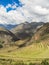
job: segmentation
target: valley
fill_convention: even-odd
[[[33,23],[24,23],[26,24],[21,24],[17,26],[16,27],[11,29],[12,30],[8,30],[4,28],[0,27],[0,59],[1,65],[4,65],[5,62],[5,65],[24,65],[29,64],[28,65],[31,63],[34,63],[31,65],[35,64],[33,65],[41,65],[42,61],[46,60],[46,63],[48,63],[49,59],[49,23],[43,23],[45,24],[41,23],[43,24],[39,23],[41,24],[36,23],[32,24]],[[21,62],[19,63],[21,64],[16,64],[15,63],[19,62],[17,63]],[[35,26],[37,27],[34,27]],[[23,62],[21,63],[23,64],[20,63]],[[24,64],[23,63],[24,62]]]

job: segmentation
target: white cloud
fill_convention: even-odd
[[[0,6],[0,13],[1,11],[0,16],[0,23],[3,24],[16,24],[17,23],[18,24],[25,21],[25,19],[22,15],[20,11],[16,10],[12,10],[8,12],[6,12],[6,8],[2,6]]]
[[[23,8],[24,9],[28,11],[31,16],[30,19],[32,16],[32,21],[40,21],[38,22],[43,21],[43,22],[47,21],[47,17],[49,17],[49,7],[48,3],[49,5],[49,0],[39,0],[41,1],[37,0],[20,0],[21,2],[25,4]],[[45,21],[45,19],[46,19],[46,20]],[[48,21],[49,23],[49,20]]]
[[[40,6],[35,6],[34,11],[36,13],[40,15],[45,15],[49,14],[49,9],[43,8]]]
[[[13,4],[9,4],[5,7],[8,8],[14,8],[12,9],[17,8],[17,4],[15,3]]]
[[[12,7],[12,6],[13,5],[9,4],[5,7],[7,8]]]
[[[23,7],[18,7],[17,9],[17,4],[15,2],[13,5],[9,4],[5,7],[2,5],[0,5],[0,13],[1,11],[0,16],[0,23],[5,24],[16,24],[17,22],[17,24],[25,22],[25,21],[34,22],[34,21],[39,22],[41,21],[46,22],[46,21],[49,22],[49,0],[39,0],[41,1],[37,0],[20,0],[21,3],[24,4]],[[5,10],[8,8],[13,8],[14,9],[15,7],[15,10],[12,10],[8,12]]]

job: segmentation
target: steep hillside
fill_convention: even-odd
[[[10,31],[13,32],[20,40],[17,42],[16,40],[16,44],[19,48],[27,46],[32,44],[33,41],[32,38],[37,30],[38,29],[43,26],[44,23],[42,22],[30,22],[32,23],[25,22],[27,23],[22,23],[17,26]]]
[[[31,28],[31,29],[29,29],[27,28],[27,29],[25,29],[25,31],[28,30],[29,31],[28,36],[26,35],[26,40],[23,39],[23,40],[21,39],[21,41],[18,42],[18,44],[17,44],[19,47],[24,47],[24,46],[27,46],[35,43],[42,43],[42,46],[44,44],[44,46],[49,45],[48,41],[49,42],[49,23],[44,23],[41,27],[39,27],[37,29],[35,29],[36,31],[35,33],[33,33],[33,29]],[[24,36],[25,37],[24,29],[23,29],[23,34],[21,30],[21,33],[22,33],[21,35],[20,34],[18,35],[19,36],[23,38],[22,36]],[[26,27],[26,26],[25,26]],[[28,26],[27,26],[28,27]],[[19,32],[20,32],[20,31]],[[30,35],[30,36],[29,35]],[[27,38],[28,37],[28,38]]]
[[[4,46],[11,44],[11,43],[16,41],[19,40],[13,33],[6,29],[2,27],[0,27],[0,45],[2,48],[2,45],[6,45]]]
[[[42,22],[30,22],[32,23],[25,22],[27,23],[22,23],[17,26],[11,30],[13,33],[21,39],[24,39],[29,38],[29,39],[33,36],[37,29],[41,27],[44,23]]]
[[[34,38],[34,41],[38,41],[38,42],[42,41],[46,42],[44,41],[48,42],[49,40],[49,23],[45,23],[42,27],[38,29],[33,38]]]

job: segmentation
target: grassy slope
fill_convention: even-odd
[[[30,60],[31,61],[35,59],[35,60],[39,60],[40,58],[40,60],[45,58],[49,58],[49,46],[44,47],[44,45],[42,43],[38,44],[40,43],[37,44],[35,43],[31,45],[30,46],[17,49],[17,47],[15,46],[7,48],[1,49],[0,52],[0,58],[8,59],[21,60],[26,61]],[[19,40],[19,42],[20,42],[20,41]]]

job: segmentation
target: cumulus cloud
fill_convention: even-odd
[[[39,0],[41,1],[37,0],[20,0],[21,2],[25,4],[22,9],[24,9],[28,11],[31,16],[28,17],[32,18],[32,21],[36,21],[40,22],[41,21],[45,22],[48,21],[49,23],[49,19],[46,18],[49,17],[49,0]]]
[[[45,15],[49,14],[49,9],[43,8],[40,6],[35,6],[34,11],[36,13],[40,15]]]
[[[17,8],[18,4],[14,3],[15,4],[9,4],[5,7],[8,8],[14,8],[12,9]]]
[[[26,21],[31,22],[49,22],[49,0],[39,0],[41,1],[37,0],[18,0],[23,4],[25,4],[21,7],[17,7],[17,4],[15,2],[13,5],[9,4],[5,7],[2,5],[0,5],[0,13],[1,11],[0,16],[0,23],[3,24],[17,24],[22,23]],[[16,10],[11,10],[8,12],[7,13],[6,9],[9,8],[15,9]]]
[[[0,8],[0,13],[1,11],[0,16],[0,24],[18,24],[25,21],[23,16],[22,15],[20,11],[16,10],[12,10],[8,12],[7,12],[5,7],[1,5]]]

